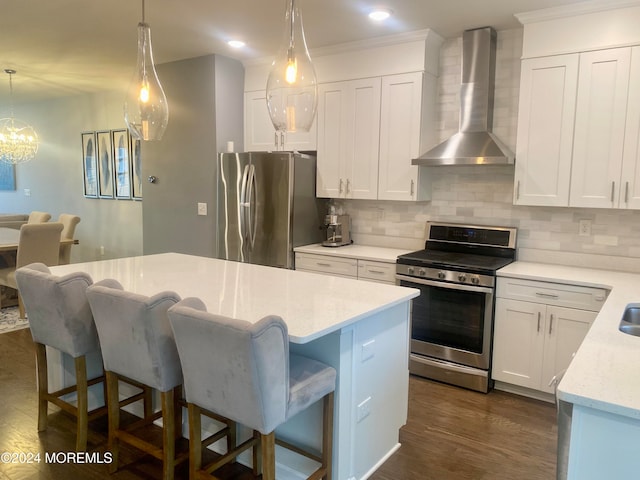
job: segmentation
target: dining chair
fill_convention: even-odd
[[[51,215],[49,213],[37,211],[32,211],[29,216],[27,222],[29,224],[39,223],[43,223],[47,222],[51,219]]]
[[[87,296],[95,321],[102,351],[107,382],[108,432],[108,449],[112,454],[111,472],[118,470],[119,443],[124,442],[163,461],[163,480],[173,479],[175,466],[188,459],[188,452],[177,454],[176,441],[182,435],[182,407],[179,403],[182,390],[182,374],[180,362],[167,315],[167,310],[181,299],[176,293],[165,291],[149,297],[125,291],[120,283],[112,279],[105,279],[87,288]],[[143,427],[162,417],[162,448],[134,433],[136,429],[121,425],[118,401],[118,381],[123,378],[132,379],[160,392],[161,408],[160,412],[145,412],[145,416],[135,427]]]
[[[101,353],[96,329],[86,295],[86,289],[93,283],[91,277],[86,273],[78,272],[59,277],[51,274],[49,268],[41,263],[35,263],[19,268],[16,272],[16,278],[29,318],[30,331],[36,347],[37,385],[38,395],[38,415],[37,419],[38,431],[47,430],[48,402],[53,404],[76,417],[76,451],[86,451],[89,421],[105,415],[107,411],[106,405],[89,411],[88,388],[103,381],[103,394],[106,388],[103,374],[88,380],[87,356]],[[50,393],[48,383],[47,347],[53,348],[74,358],[75,372],[75,384]],[[143,398],[151,408],[151,389],[143,390],[122,401],[123,406]],[[77,396],[75,404],[69,403],[64,397],[74,392]],[[139,384],[133,385],[141,389]]]
[[[332,453],[334,394],[337,373],[335,369],[316,360],[289,353],[287,324],[279,316],[266,316],[254,324],[249,322],[208,313],[203,302],[196,298],[187,298],[170,308],[168,312],[182,366],[189,419],[190,453],[190,478],[206,478],[212,472],[231,461],[244,451],[253,448],[253,466],[255,475],[259,474],[258,467],[261,463],[263,480],[275,480],[275,443],[315,460],[319,465],[309,478],[332,478]],[[195,441],[201,437],[201,414],[203,408],[253,429],[253,436],[212,463],[203,467],[201,442]],[[322,451],[319,456],[276,439],[275,428],[321,399],[323,404],[323,428]],[[260,461],[257,454],[258,448],[261,452]]]
[[[63,228],[63,224],[56,222],[50,223],[42,223],[26,224],[21,226],[15,266],[12,265],[5,268],[0,269],[0,284],[11,288],[18,289],[18,301],[20,318],[25,318],[25,312],[15,275],[18,268],[33,263],[42,263],[49,266],[53,266],[58,265],[59,258],[60,235]]]
[[[76,227],[81,220],[80,216],[68,214],[61,214],[57,221],[63,224],[63,229],[61,233],[61,240],[73,240]],[[72,244],[68,244],[64,245],[60,245],[59,252],[59,265],[65,265],[70,263],[71,250]]]

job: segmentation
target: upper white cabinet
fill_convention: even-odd
[[[516,158],[514,203],[521,205],[568,206],[573,139],[579,56],[573,54],[543,58],[527,59],[522,62]]]
[[[604,5],[599,2],[585,3],[574,6],[516,15],[524,26],[514,203],[522,205],[544,205],[601,208],[619,208],[640,209],[640,48],[640,31],[636,28],[640,17],[640,5]]]
[[[380,78],[323,84],[319,86],[319,99],[317,121],[318,126],[317,173],[317,197],[371,199],[376,199],[378,191],[378,169],[380,122]]]
[[[382,79],[382,94],[380,132],[380,148],[378,190],[378,198],[382,200],[426,200],[429,196],[428,187],[419,183],[419,175],[427,173],[419,167],[411,164],[411,160],[420,155],[422,98],[423,94],[423,76],[421,72],[387,76]]]
[[[265,90],[245,92],[245,124],[244,139],[245,151],[305,151],[316,150],[316,143],[317,122],[313,123],[309,132],[276,132],[271,121],[266,104],[266,94]]]
[[[618,48],[584,53],[580,55],[580,64],[577,95],[573,161],[570,190],[570,205],[580,207],[606,208],[624,206],[619,204],[627,103],[629,88],[629,74],[631,55],[631,48]]]

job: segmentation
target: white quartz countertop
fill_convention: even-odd
[[[395,263],[398,256],[415,250],[400,249],[353,244],[339,247],[325,247],[320,244],[313,244],[294,248],[294,252],[301,253],[329,255],[338,257],[353,258],[363,260],[377,261],[389,263]]]
[[[523,262],[515,262],[498,271],[498,276],[571,284],[609,289],[610,293],[558,387],[558,397],[564,401],[634,418],[640,420],[640,338],[623,333],[618,330],[619,323],[627,304],[640,302],[640,274],[554,265]]]
[[[52,274],[63,275],[78,271],[88,272],[95,282],[107,278],[116,278],[126,290],[149,296],[164,290],[173,290],[183,298],[192,296],[199,297],[206,305],[209,312],[255,322],[267,315],[280,315],[288,326],[290,340],[294,343],[306,343],[390,307],[407,301],[419,295],[419,290],[410,288],[322,275],[297,271],[174,253],[160,254],[51,267]]]

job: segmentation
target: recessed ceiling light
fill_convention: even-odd
[[[387,19],[391,16],[391,10],[382,8],[379,8],[374,10],[369,13],[369,18],[375,21],[383,21]]]
[[[234,48],[241,48],[245,46],[245,42],[238,40],[231,40],[227,42],[229,46],[233,47]]]

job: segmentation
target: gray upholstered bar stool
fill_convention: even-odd
[[[163,479],[173,479],[176,465],[188,458],[188,452],[178,455],[176,451],[176,440],[182,433],[182,408],[179,404],[182,384],[182,375],[180,361],[167,316],[167,309],[179,301],[180,297],[175,292],[162,292],[150,297],[124,291],[120,283],[111,279],[106,279],[87,288],[87,296],[95,320],[103,356],[108,396],[107,403],[109,419],[109,448],[114,458],[110,466],[112,473],[118,469],[119,442],[125,442],[163,461]],[[120,427],[118,380],[123,378],[132,379],[159,391],[161,395],[161,410],[155,413],[147,411],[144,418],[135,427],[145,426],[160,418],[163,423],[162,448],[135,435],[131,427]]]
[[[331,478],[334,394],[337,370],[318,361],[289,353],[288,327],[280,317],[268,316],[254,324],[244,321],[207,313],[203,302],[195,298],[187,298],[168,311],[182,365],[189,416],[190,454],[190,479],[207,478],[209,474],[235,458],[241,452],[252,447],[254,452],[254,473],[257,473],[257,447],[261,449],[262,480],[275,480],[275,442],[288,448],[292,446],[274,439],[276,427],[321,399],[323,400],[323,430],[322,453],[318,456],[294,447],[295,451],[315,460],[321,465],[309,478]],[[208,410],[253,429],[254,436],[215,462],[203,467],[200,443],[193,440],[200,437],[201,408]]]
[[[29,319],[30,329],[36,348],[38,403],[38,432],[47,429],[48,402],[52,403],[67,412],[77,417],[76,450],[81,451],[86,450],[88,426],[89,421],[107,413],[106,406],[88,412],[88,386],[104,381],[104,375],[88,380],[86,355],[100,351],[99,341],[90,308],[86,296],[86,289],[93,283],[90,276],[80,272],[58,277],[51,274],[49,268],[41,263],[32,263],[16,270],[16,279]],[[49,392],[46,345],[72,356],[75,363],[76,384],[55,392]],[[60,397],[76,391],[78,402],[74,405]],[[128,399],[129,402],[145,398],[145,391]],[[149,405],[151,400],[150,394],[146,394]]]

